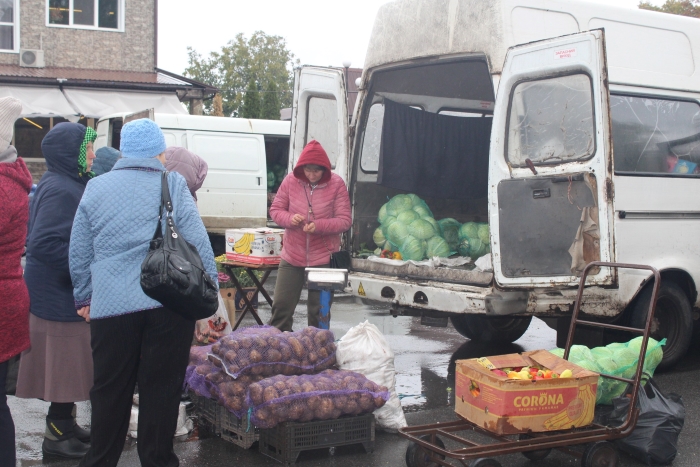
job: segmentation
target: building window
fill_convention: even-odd
[[[120,30],[123,16],[123,0],[47,0],[48,4],[47,12],[48,16],[47,24],[50,26],[96,29]]]
[[[7,52],[7,51],[14,52],[18,51],[18,23],[19,15],[18,0],[0,0],[0,51]]]

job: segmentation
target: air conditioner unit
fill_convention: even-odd
[[[20,66],[25,67],[34,67],[41,68],[45,66],[44,57],[44,51],[36,49],[20,49]]]

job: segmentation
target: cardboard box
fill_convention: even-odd
[[[263,228],[257,229],[247,228],[245,229],[227,229],[225,233],[226,245],[226,257],[230,260],[258,264],[279,264],[283,241],[283,236],[284,230]]]
[[[539,350],[523,353],[456,361],[456,402],[455,411],[464,418],[496,434],[514,434],[528,431],[539,432],[559,430],[585,426],[593,421],[598,379],[599,375],[560,358],[545,350]],[[572,370],[574,377],[538,380],[509,379],[492,372],[487,366],[498,368],[529,366],[535,364],[560,374],[566,369]]]

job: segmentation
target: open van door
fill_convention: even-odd
[[[315,139],[323,146],[327,153],[333,170],[347,182],[348,170],[348,116],[346,90],[343,70],[323,67],[304,66],[295,70],[295,80],[291,126],[289,169],[291,173],[305,145],[310,141]]]
[[[577,285],[583,267],[590,261],[613,261],[612,206],[613,196],[608,83],[603,29],[580,33],[516,46],[508,49],[496,100],[490,150],[489,187],[491,237],[495,278],[498,284],[505,287],[544,287]],[[589,277],[589,284],[611,284],[616,278],[611,270],[604,268]]]

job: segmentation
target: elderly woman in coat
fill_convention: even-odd
[[[292,331],[293,315],[303,287],[306,267],[329,267],[330,255],[340,249],[340,234],[348,230],[351,224],[351,209],[347,188],[341,177],[331,172],[331,164],[326,152],[318,141],[312,140],[303,150],[292,173],[287,175],[281,184],[270,208],[270,215],[277,224],[285,229],[284,241],[275,289],[270,324],[283,331]],[[319,327],[320,291],[309,290],[307,304],[307,322],[309,326]]]
[[[164,170],[166,145],[163,133],[151,119],[139,119],[128,123],[122,127],[120,146],[122,155],[111,171],[90,181],[78,208],[70,240],[70,270],[74,289],[75,309],[90,322],[94,368],[94,384],[90,393],[92,408],[92,445],[79,466],[116,467],[123,448],[129,423],[133,393],[137,382],[139,391],[138,454],[143,466],[178,466],[178,460],[172,448],[183,382],[195,323],[168,309],[146,295],[140,285],[141,264],[147,253],[159,215],[161,199],[161,176]],[[173,206],[173,220],[183,238],[195,246],[209,275],[215,283],[217,276],[213,253],[203,224],[184,178],[172,171],[167,178]]]

